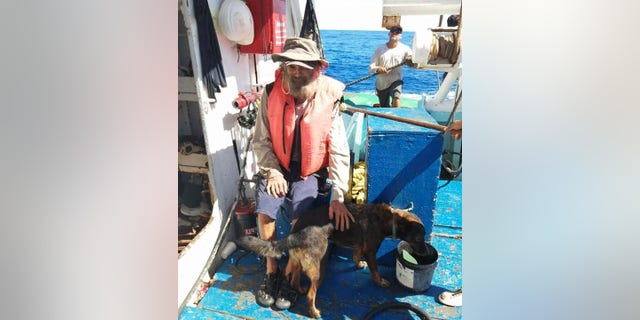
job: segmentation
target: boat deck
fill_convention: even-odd
[[[439,185],[445,185],[438,190],[434,218],[434,224],[430,242],[437,250],[439,254],[438,264],[433,276],[430,288],[422,293],[416,293],[400,285],[395,276],[395,263],[379,264],[379,273],[392,284],[389,288],[378,287],[371,279],[368,268],[357,270],[345,248],[329,246],[332,252],[324,281],[318,291],[316,305],[322,313],[322,319],[362,319],[372,310],[379,305],[390,302],[406,302],[425,312],[432,319],[462,319],[462,308],[445,306],[437,302],[437,295],[446,290],[454,290],[462,286],[462,184],[458,181],[440,181]],[[179,318],[181,320],[220,319],[307,319],[307,305],[305,297],[300,297],[295,305],[289,310],[282,311],[261,307],[255,303],[255,293],[264,276],[264,266],[261,259],[252,253],[248,254],[242,250],[238,250],[225,261],[215,274],[213,283],[198,305],[185,307]],[[419,315],[405,309],[388,309],[376,315],[370,319],[420,319]],[[283,269],[286,261],[283,257],[279,263]],[[303,275],[303,284],[308,283]]]

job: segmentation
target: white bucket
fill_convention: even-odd
[[[427,254],[422,256],[416,256],[408,242],[401,241],[398,246],[397,250],[396,273],[396,278],[402,286],[407,288],[416,292],[421,292],[427,290],[431,285],[432,278],[437,265],[438,254],[435,248],[429,244],[425,243],[427,247]],[[403,256],[403,250],[405,250],[416,258],[417,264],[406,260]]]

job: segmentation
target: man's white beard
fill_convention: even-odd
[[[304,101],[312,98],[315,94],[317,87],[317,79],[314,75],[308,78],[303,78],[301,77],[295,80],[291,77],[285,72],[284,74],[285,84],[288,90],[287,91],[296,99]]]

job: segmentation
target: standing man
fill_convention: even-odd
[[[318,193],[318,173],[324,170],[332,182],[332,188],[329,215],[337,229],[346,230],[354,219],[343,203],[348,188],[349,164],[349,149],[339,106],[345,84],[322,74],[329,63],[322,59],[314,41],[302,38],[290,38],[285,41],[284,52],[272,55],[273,62],[282,62],[275,75],[275,82],[266,86],[261,99],[262,104],[258,111],[253,146],[262,178],[259,185],[256,206],[259,232],[262,239],[271,241],[276,240],[276,217],[281,205],[285,204],[293,226],[299,216],[311,208]],[[278,269],[277,261],[273,258],[266,258],[266,276],[257,293],[257,302],[266,308],[274,305],[280,309],[288,309],[297,300],[297,293],[291,287],[291,264],[287,264],[284,274]]]
[[[401,26],[395,26],[389,29],[389,41],[376,49],[372,57],[369,67],[369,71],[377,74],[375,85],[380,107],[389,107],[389,98],[392,97],[391,107],[400,107],[400,98],[402,91],[403,77],[402,66],[389,70],[390,68],[410,59],[412,52],[411,48],[404,44],[399,42],[402,37],[403,30]]]

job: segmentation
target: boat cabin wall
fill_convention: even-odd
[[[200,113],[202,125],[202,133],[205,139],[212,177],[219,209],[225,214],[231,207],[236,195],[240,176],[238,170],[236,151],[238,151],[238,156],[242,161],[242,153],[246,148],[249,132],[245,130],[240,130],[237,121],[240,111],[233,106],[233,101],[237,98],[239,93],[260,92],[265,85],[273,81],[278,64],[273,62],[270,54],[255,54],[241,53],[237,44],[226,37],[221,30],[219,12],[224,0],[207,0],[210,9],[222,58],[222,62],[226,79],[226,87],[220,87],[221,92],[215,94],[215,102],[211,101],[208,105],[200,106]],[[287,36],[291,36],[299,32],[290,21],[298,21],[298,30],[302,15],[297,1],[287,1]],[[257,169],[252,153],[249,151],[244,177],[251,178]],[[188,55],[188,48],[182,48],[185,44],[179,44],[179,48]],[[184,59],[182,52],[179,59]]]

